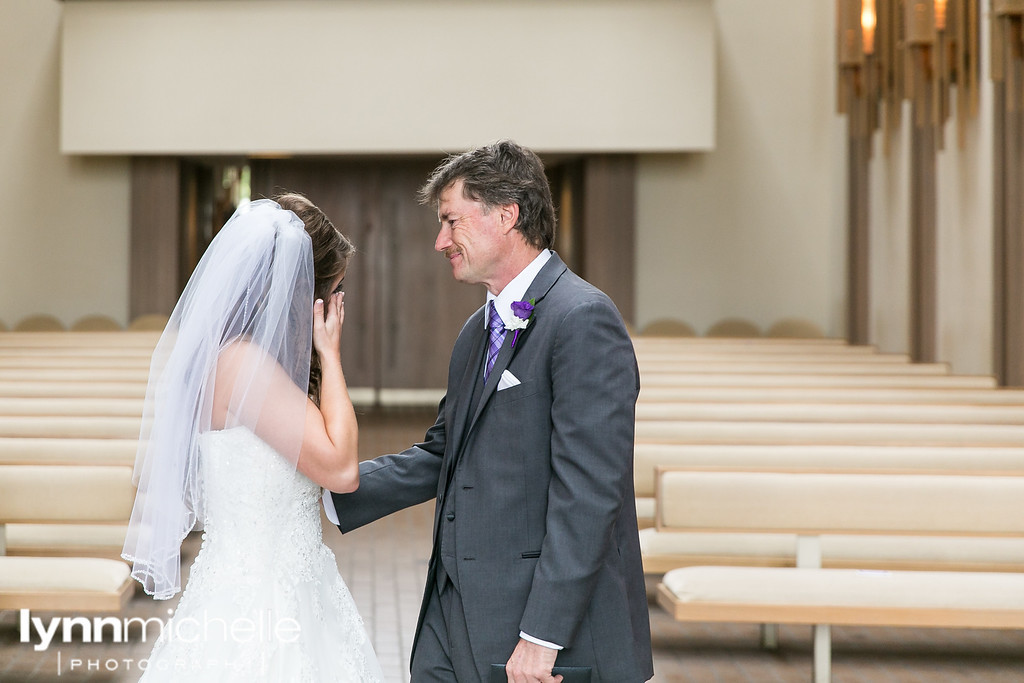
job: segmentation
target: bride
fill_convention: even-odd
[[[382,673],[353,600],[338,571],[334,555],[322,542],[319,505],[321,486],[337,491],[354,491],[358,485],[357,424],[341,368],[339,346],[344,314],[342,281],[353,247],[316,206],[300,195],[290,194],[241,206],[214,239],[190,279],[154,352],[135,472],[138,491],[122,556],[133,563],[133,575],[156,599],[168,599],[180,591],[180,543],[193,528],[203,527],[203,541],[174,616],[166,623],[148,661],[143,681],[381,681]]]

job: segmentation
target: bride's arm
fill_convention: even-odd
[[[314,313],[313,352],[319,354],[321,368],[320,409],[316,406],[294,382],[284,369],[258,349],[243,340],[233,343],[221,352],[217,364],[211,425],[215,430],[244,424],[280,454],[296,464],[297,469],[321,486],[333,491],[352,492],[358,488],[358,427],[340,363],[340,336],[344,316],[343,295],[339,293],[328,298],[326,317],[323,302],[316,303]],[[263,400],[241,401],[241,405],[232,405],[232,399],[238,396],[258,396]]]
[[[358,455],[358,430],[356,418],[343,373],[340,360],[340,338],[344,316],[343,293],[335,293],[325,302],[318,300],[314,306],[313,351],[318,354],[321,368],[320,401],[319,409],[310,401],[307,407],[305,431],[297,468],[315,482],[332,491],[345,493],[355,491],[359,482]]]

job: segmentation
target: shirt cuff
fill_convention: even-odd
[[[327,519],[336,526],[340,524],[337,512],[333,500],[332,493],[329,489],[325,489],[322,496],[322,502]]]
[[[531,636],[521,631],[519,635],[523,640],[552,649],[557,650],[563,649],[563,646],[551,643]]]

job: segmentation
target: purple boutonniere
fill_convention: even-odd
[[[518,301],[512,302],[511,307],[513,315],[513,321],[506,325],[506,329],[514,331],[511,346],[514,347],[519,335],[520,331],[527,327],[532,317],[535,307],[535,298],[528,301]]]

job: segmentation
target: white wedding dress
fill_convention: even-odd
[[[289,682],[293,681],[361,683],[383,681],[381,670],[350,592],[338,572],[334,554],[321,542],[320,488],[244,426],[202,434],[199,438],[206,506],[203,542],[173,618],[166,624],[148,660],[142,681],[248,681]]]

